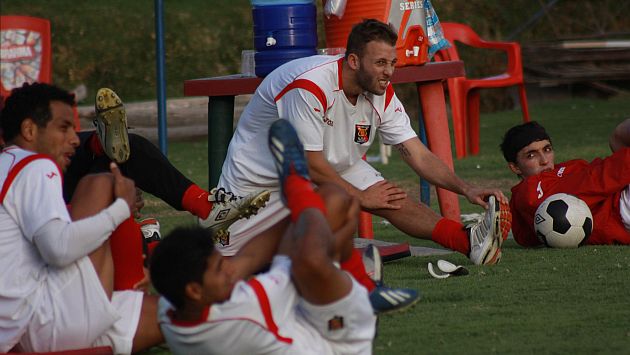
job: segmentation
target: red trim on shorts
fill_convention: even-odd
[[[274,320],[272,315],[270,303],[265,290],[261,283],[254,278],[247,282],[253,289],[257,297],[264,317],[266,322],[267,327],[276,337],[280,341],[292,344],[293,340],[282,336],[278,333],[278,327]]]
[[[41,154],[34,154],[26,157],[21,160],[9,170],[7,177],[4,183],[0,192],[0,203],[2,203],[13,181],[19,173],[26,165],[32,161],[39,159],[47,159],[53,161],[47,155]],[[55,164],[59,170],[59,168],[55,162]],[[60,172],[58,173],[62,176]]]
[[[318,100],[322,106],[325,114],[328,108],[326,96],[320,87],[313,82],[309,80],[305,79],[297,79],[285,87],[274,99],[275,102],[279,101],[288,91],[295,89],[303,89],[313,94]]]

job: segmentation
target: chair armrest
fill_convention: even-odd
[[[498,42],[486,41],[482,40],[476,43],[474,47],[492,49],[500,50],[505,52],[507,56],[507,64],[508,62],[507,72],[522,71],[521,48],[519,43],[515,42]]]

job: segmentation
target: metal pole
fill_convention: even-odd
[[[422,107],[423,106],[419,105],[418,114],[418,120],[419,126],[418,131],[418,135],[422,143],[428,148],[428,142],[427,140],[425,122]],[[430,207],[430,185],[428,181],[420,177],[420,201]]]
[[[155,0],[155,21],[156,43],[156,59],[158,111],[158,133],[159,147],[162,153],[166,156],[168,151],[167,142],[166,100],[166,88],[165,65],[164,42],[163,9],[163,0]]]

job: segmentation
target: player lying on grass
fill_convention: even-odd
[[[260,134],[279,118],[287,119],[295,126],[307,152],[307,158],[313,182],[317,185],[332,181],[358,199],[362,209],[385,218],[401,231],[413,237],[432,240],[443,246],[467,255],[474,264],[493,264],[499,261],[501,254],[500,247],[509,230],[509,210],[505,196],[497,189],[486,189],[474,186],[462,180],[420,142],[402,105],[396,96],[390,81],[396,64],[396,34],[389,25],[374,20],[365,20],[354,27],[348,38],[345,56],[315,56],[294,60],[276,69],[265,78],[242,113],[228,150],[218,185],[242,195],[264,187],[272,191],[269,204],[262,213],[246,221],[237,221],[232,227],[230,237],[217,246],[224,255],[232,255],[251,238],[260,234],[271,235],[283,232],[289,223],[288,211],[280,201],[272,159],[264,148],[265,136]],[[435,185],[465,196],[471,202],[488,208],[484,221],[466,229],[460,222],[443,218],[426,206],[408,197],[404,191],[382,177],[380,173],[362,159],[378,133],[385,144],[394,145],[401,154],[402,159],[419,175]],[[368,278],[359,276],[363,267],[358,251],[341,267],[352,272],[359,280]],[[376,291],[375,286],[366,281],[365,286]]]
[[[589,163],[585,160],[577,159],[555,164],[553,147],[551,139],[543,126],[536,122],[530,122],[513,127],[507,131],[501,144],[501,149],[510,169],[521,178],[520,183],[513,187],[510,205],[513,217],[512,229],[515,240],[522,246],[529,247],[542,245],[534,232],[534,215],[539,205],[548,197],[557,193],[565,193],[574,195],[583,200],[590,207],[593,217],[593,231],[586,244],[630,244],[630,118],[617,125],[608,141],[613,154],[603,159],[598,158]]]
[[[140,238],[130,237],[141,233],[133,223],[136,195],[133,181],[123,176],[115,164],[110,167],[111,173],[85,176],[77,186],[69,212],[62,194],[62,177],[79,142],[74,126],[73,113],[74,98],[70,93],[51,85],[35,83],[14,90],[5,103],[0,121],[7,145],[0,154],[0,258],[0,267],[3,271],[0,277],[0,353],[11,350],[44,352],[110,345],[115,353],[132,353],[164,342],[157,321],[157,298],[137,291],[116,291],[114,275],[122,272],[114,268],[111,245],[115,239],[128,243],[141,243]]]
[[[353,234],[358,226],[359,202],[334,184],[322,184],[317,193],[313,190],[302,148],[295,132],[287,121],[279,120],[270,129],[269,137],[278,167],[282,201],[290,211],[292,224],[283,237],[273,236],[266,240],[260,236],[252,239],[231,258],[221,256],[203,229],[178,229],[157,246],[151,258],[151,276],[157,291],[165,297],[160,301],[160,320],[162,330],[171,350],[179,354],[274,354],[278,353],[303,354],[369,354],[372,350],[372,342],[375,332],[375,320],[366,289],[360,285],[347,273],[339,269],[339,263],[350,256],[353,250]],[[252,274],[274,257],[269,271],[250,278]]]

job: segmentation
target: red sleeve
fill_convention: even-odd
[[[571,161],[564,163],[567,168],[564,178],[561,174],[556,182],[559,184],[551,191],[545,191],[546,197],[552,193],[563,192],[576,195],[585,201],[590,207],[591,203],[587,200],[595,199],[594,203],[602,197],[607,197],[621,190],[630,184],[630,148],[624,148],[603,159],[599,158],[595,159],[590,163],[584,165],[578,164],[577,169],[573,169],[573,164],[584,162],[582,161]],[[543,178],[549,174],[554,174],[559,175],[559,170],[557,168],[552,172],[540,174]]]
[[[530,196],[529,190],[526,181],[523,181],[512,189],[512,196],[510,200],[510,207],[512,215],[512,231],[515,241],[520,245],[524,247],[531,247],[538,246],[542,244],[535,235],[533,224],[533,219],[537,205],[536,203],[531,204],[536,200],[536,196]]]

